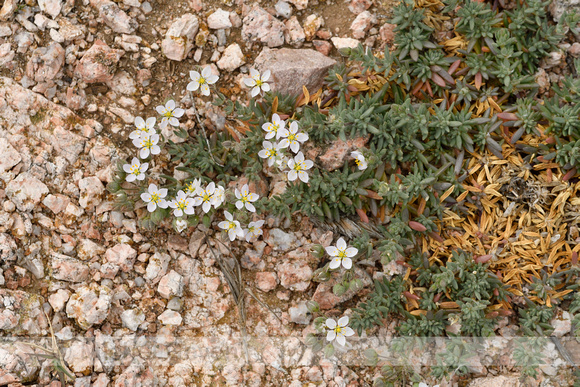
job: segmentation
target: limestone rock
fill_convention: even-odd
[[[70,298],[67,304],[66,309],[67,317],[75,319],[81,328],[88,329],[93,325],[102,323],[107,318],[112,298],[112,291],[107,287],[98,285],[94,283],[90,285],[85,285],[77,289],[75,293]]]
[[[27,76],[31,79],[33,79],[37,82],[44,82],[54,80],[61,69],[65,61],[65,52],[61,45],[53,42],[53,43],[46,47],[38,47],[33,53],[27,64],[26,71]]]
[[[81,78],[85,82],[89,83],[102,82],[106,82],[112,79],[117,68],[117,64],[124,53],[124,51],[110,48],[106,43],[100,40],[96,40],[92,47],[86,52],[75,67],[75,74]]]
[[[49,193],[48,187],[41,181],[28,172],[25,172],[18,175],[14,180],[10,181],[6,187],[6,194],[20,211],[32,211],[40,202],[43,196],[44,195]]]
[[[220,29],[231,28],[232,24],[230,20],[230,12],[218,8],[215,12],[208,16],[207,22],[210,29]]]
[[[193,47],[194,41],[199,28],[199,22],[197,17],[192,14],[185,14],[180,18],[173,22],[166,34],[165,38],[162,42],[162,51],[167,58],[172,60],[179,61],[185,59]]]
[[[260,42],[265,44],[269,47],[277,47],[284,44],[284,24],[280,21],[271,15],[262,8],[256,5],[251,10],[243,19],[242,36],[243,39],[253,42]]]
[[[240,47],[237,43],[233,43],[226,48],[221,58],[217,63],[217,65],[220,70],[233,71],[245,63],[244,55]]]

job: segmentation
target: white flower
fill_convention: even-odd
[[[163,188],[159,190],[155,184],[150,184],[148,188],[148,192],[142,193],[140,196],[144,203],[148,203],[147,208],[148,212],[154,212],[158,206],[161,208],[167,208],[169,204],[164,198],[167,196],[168,190]]]
[[[197,190],[201,185],[201,180],[199,179],[194,179],[194,180],[188,183],[186,183],[185,188],[185,192],[188,196],[192,197],[196,195]]]
[[[351,152],[351,158],[352,156],[355,160],[355,162],[358,166],[359,171],[360,170],[364,170],[366,169],[368,165],[365,158],[360,151],[355,151]]]
[[[274,163],[279,157],[279,144],[274,143],[273,145],[270,141],[265,141],[262,143],[264,148],[258,153],[259,157],[268,159],[268,166],[272,166]]]
[[[429,385],[423,382],[420,382],[419,385],[419,387],[429,387]],[[435,387],[439,387],[439,385],[434,385],[436,386],[432,386]]]
[[[195,211],[193,207],[193,200],[186,195],[181,189],[178,193],[176,198],[169,203],[170,207],[175,209],[174,212],[174,216],[179,217],[183,216],[184,213],[189,215],[194,213]]]
[[[151,135],[155,134],[156,132],[154,128],[155,123],[157,118],[152,117],[148,118],[146,122],[142,117],[136,117],[134,122],[137,129],[129,134],[129,139],[137,139],[141,137],[145,133]]]
[[[263,232],[261,228],[263,225],[265,221],[264,220],[260,220],[255,222],[250,222],[248,226],[248,229],[244,230],[245,238],[247,242],[249,242],[253,239],[257,238],[258,236],[263,234]]]
[[[258,95],[262,91],[266,92],[270,91],[270,87],[268,83],[266,83],[270,77],[271,73],[269,69],[265,71],[261,77],[259,73],[256,69],[251,69],[250,74],[251,78],[244,79],[245,86],[252,87],[251,96],[254,97]]]
[[[128,174],[126,178],[126,182],[132,182],[136,180],[144,180],[145,176],[144,172],[148,169],[148,163],[141,164],[139,160],[135,156],[132,160],[131,164],[123,164],[123,170]]]
[[[200,89],[202,95],[209,96],[210,94],[210,90],[209,85],[215,83],[220,78],[216,75],[212,75],[212,71],[210,66],[207,66],[202,69],[201,75],[198,71],[190,71],[190,76],[192,80],[187,86],[187,90],[191,91],[195,91]]]
[[[214,194],[216,189],[214,182],[210,182],[205,190],[199,187],[196,192],[197,196],[194,199],[194,205],[197,206],[202,205],[202,208],[205,213],[209,212],[214,202],[213,194]]]
[[[250,202],[255,202],[260,196],[254,193],[250,193],[249,190],[248,183],[242,186],[241,192],[236,187],[235,194],[236,198],[239,199],[235,204],[238,209],[242,209],[245,206],[248,211],[252,212],[256,212],[254,205]]]
[[[330,269],[336,269],[341,265],[346,269],[350,269],[352,266],[352,258],[358,253],[358,249],[351,247],[347,248],[347,244],[342,237],[337,240],[337,246],[329,246],[325,248],[327,253],[334,258],[329,265]]]
[[[225,200],[225,189],[222,185],[218,185],[215,190],[214,194],[212,195],[213,207],[217,209]]]
[[[308,135],[304,133],[298,133],[299,127],[298,129],[298,124],[295,120],[289,125],[289,130],[285,130],[285,138],[281,140],[279,144],[280,148],[285,148],[289,146],[291,150],[295,153],[299,152],[300,144],[308,140]]]
[[[157,134],[150,135],[144,132],[141,137],[133,140],[133,144],[140,149],[139,155],[143,159],[148,158],[149,154],[156,155],[160,153],[160,147],[157,145],[159,141],[159,135]]]
[[[280,138],[281,134],[285,133],[285,121],[281,120],[279,115],[275,113],[272,116],[272,122],[267,122],[262,125],[262,129],[267,132],[265,139],[270,139],[276,136],[276,139]]]
[[[349,322],[348,316],[343,316],[337,322],[333,319],[329,318],[326,320],[325,325],[327,329],[327,335],[326,337],[327,341],[331,341],[336,340],[340,345],[344,346],[346,342],[345,338],[351,336],[355,333],[353,329],[347,326]]]
[[[177,232],[181,232],[185,229],[187,228],[187,221],[183,219],[177,219],[175,225]]]
[[[227,220],[219,223],[218,226],[223,229],[227,230],[229,238],[231,241],[235,240],[236,236],[238,236],[241,238],[245,235],[241,227],[239,222],[233,220],[233,216],[228,211],[224,211],[225,216]]]
[[[164,107],[161,105],[156,107],[156,111],[163,117],[159,125],[163,129],[169,124],[176,127],[179,126],[179,122],[177,118],[179,118],[183,115],[185,111],[180,108],[176,108],[175,100],[169,100]]]
[[[300,152],[292,159],[288,160],[288,167],[291,169],[288,173],[288,180],[292,181],[296,180],[297,176],[303,182],[307,183],[309,179],[308,174],[304,171],[311,168],[314,163],[310,160],[304,160],[304,156],[302,152]]]

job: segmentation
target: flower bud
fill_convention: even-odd
[[[315,313],[319,311],[320,309],[319,305],[316,301],[310,300],[306,302],[307,309],[312,313]]]
[[[322,245],[318,244],[312,244],[310,247],[310,251],[313,256],[320,259],[324,257],[325,251],[324,247]]]

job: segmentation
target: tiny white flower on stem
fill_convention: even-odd
[[[173,213],[175,217],[181,217],[184,213],[190,215],[196,211],[193,207],[193,200],[186,195],[181,189],[178,193],[176,198],[169,203],[170,207],[175,209]]]
[[[185,192],[188,196],[192,197],[196,195],[197,190],[201,185],[201,180],[199,179],[194,179],[194,180],[188,183],[186,183],[185,188]]]
[[[204,189],[200,187],[198,188],[196,193],[197,195],[194,199],[194,206],[202,205],[202,208],[205,213],[209,212],[214,202],[213,194],[215,193],[216,188],[214,182],[210,182],[206,188]]]
[[[215,190],[214,194],[212,195],[213,207],[217,209],[225,200],[225,189],[222,185],[218,185]]]
[[[238,209],[242,209],[245,206],[246,209],[251,212],[257,212],[252,202],[255,202],[260,196],[254,193],[250,193],[249,190],[248,184],[244,184],[240,192],[236,187],[235,195],[238,200],[235,204]]]
[[[294,153],[298,152],[301,144],[308,140],[308,135],[299,131],[298,124],[295,120],[289,125],[289,130],[285,130],[285,134],[284,138],[280,141],[280,148],[285,148],[289,147]]]
[[[164,198],[167,196],[168,190],[164,188],[160,189],[159,190],[155,184],[150,184],[148,188],[148,192],[143,192],[140,196],[144,203],[148,203],[147,208],[148,212],[154,212],[157,207],[163,208],[167,208],[169,204]]]
[[[177,219],[175,225],[177,232],[181,232],[185,229],[187,228],[187,221],[183,219]]]
[[[140,149],[139,155],[143,159],[148,158],[149,154],[156,155],[160,153],[160,147],[157,145],[159,141],[159,135],[157,134],[150,135],[143,132],[142,137],[133,140],[133,144]]]
[[[182,117],[185,111],[181,108],[177,108],[174,100],[170,100],[163,106],[161,105],[156,107],[156,111],[163,117],[159,125],[163,129],[169,124],[178,128],[179,124],[178,118]]]
[[[344,346],[346,343],[346,337],[352,336],[355,333],[353,329],[347,326],[349,322],[348,316],[342,316],[338,321],[338,322],[333,319],[329,318],[326,320],[325,325],[327,329],[327,335],[326,337],[327,341],[331,341],[336,340],[340,345]]]
[[[269,141],[263,141],[263,147],[265,148],[258,152],[259,157],[263,158],[268,159],[268,166],[270,166],[270,168],[279,157],[279,145],[275,143],[273,144]]]
[[[209,96],[210,94],[210,90],[209,85],[216,83],[219,78],[217,75],[213,75],[210,66],[207,66],[202,69],[201,75],[198,71],[190,71],[190,76],[192,80],[187,86],[187,90],[192,91],[197,91],[199,88],[202,95]]]
[[[152,135],[156,133],[154,126],[157,118],[151,117],[145,121],[142,117],[136,117],[134,122],[136,129],[128,135],[130,139],[136,139],[140,138],[143,134],[147,134]]]
[[[262,125],[262,129],[266,131],[265,139],[270,139],[274,137],[278,140],[281,136],[281,134],[285,133],[285,121],[281,120],[278,114],[274,113],[272,116],[272,122],[267,122]]]
[[[359,170],[364,170],[366,169],[368,165],[366,160],[365,158],[360,151],[353,151],[350,156],[354,158]]]
[[[358,253],[358,249],[352,247],[348,247],[346,243],[342,237],[337,240],[337,246],[329,246],[325,248],[326,252],[331,256],[334,257],[329,266],[331,270],[332,269],[338,269],[341,265],[346,269],[350,269],[352,266],[352,258]]]
[[[303,182],[307,183],[309,179],[308,175],[305,171],[311,168],[315,164],[310,160],[304,160],[304,156],[302,152],[300,152],[292,159],[288,160],[288,167],[291,169],[288,173],[288,180],[293,181],[298,178]]]
[[[241,227],[239,222],[234,220],[232,215],[227,211],[223,211],[227,221],[223,221],[218,224],[219,227],[227,231],[230,241],[234,241],[237,236],[241,238],[245,235]]]
[[[270,91],[270,87],[268,83],[265,82],[269,80],[271,74],[270,70],[266,70],[260,77],[260,73],[256,69],[251,69],[250,74],[251,78],[244,79],[245,86],[252,87],[251,96],[254,97],[261,93],[261,91],[267,92]]]
[[[255,222],[250,222],[248,225],[248,229],[244,230],[245,236],[246,241],[249,242],[252,240],[257,238],[258,236],[263,234],[263,232],[261,228],[263,225],[265,221],[264,220],[260,220]]]
[[[123,164],[123,170],[128,174],[126,178],[126,182],[132,182],[136,180],[144,180],[145,176],[144,172],[148,169],[149,164],[145,163],[141,164],[139,160],[135,156],[132,160],[131,164]]]

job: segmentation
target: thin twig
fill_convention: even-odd
[[[195,113],[198,124],[201,127],[204,138],[208,147],[208,152],[213,162],[219,166],[223,168],[225,166],[224,165],[220,163],[214,158],[211,146],[205,130],[205,127],[201,121],[195,102],[195,99],[192,92],[190,90],[189,94],[192,101],[192,106]]]

